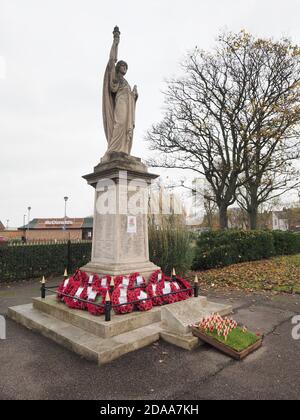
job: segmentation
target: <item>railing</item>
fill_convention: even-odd
[[[156,295],[152,298],[153,297],[144,298],[142,299],[119,304],[112,304],[110,298],[106,299],[105,303],[100,304],[74,296],[60,292],[55,291],[52,289],[56,289],[60,286],[53,286],[47,287],[45,282],[43,279],[41,289],[41,298],[44,299],[46,298],[46,291],[54,294],[58,294],[61,296],[67,297],[84,303],[93,305],[100,308],[104,308],[105,320],[107,322],[111,321],[111,312],[113,308],[115,308],[127,305],[132,305],[151,300],[154,298],[164,298],[171,295],[175,295],[181,293],[194,291],[194,297],[199,297],[199,287],[198,282],[195,282],[194,285],[189,288],[182,289],[172,292],[165,294],[160,295]],[[114,289],[114,286],[110,286],[110,293],[112,293]],[[170,281],[176,281],[176,278],[172,277]],[[136,288],[128,288],[128,290],[135,290]],[[138,288],[143,288],[148,287],[144,285]],[[65,275],[65,280],[67,277]]]

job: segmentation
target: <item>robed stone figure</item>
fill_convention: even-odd
[[[103,120],[105,133],[108,144],[108,148],[104,158],[109,158],[110,153],[115,152],[122,152],[130,155],[132,146],[133,137],[133,133],[135,125],[135,108],[138,95],[136,86],[132,89],[124,77],[127,73],[128,67],[127,63],[123,61],[118,61],[118,47],[120,39],[120,35],[119,28],[115,26],[113,34],[113,43],[110,54],[109,61],[106,68],[103,86]]]

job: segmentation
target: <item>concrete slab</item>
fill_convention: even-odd
[[[56,296],[49,296],[45,299],[37,298],[33,298],[33,307],[38,310],[51,316],[75,326],[103,338],[111,337],[148,325],[159,322],[161,321],[160,307],[154,307],[151,311],[143,312],[136,311],[129,314],[116,315],[112,310],[111,322],[105,322],[104,315],[98,316],[94,316],[85,311],[68,308],[65,304],[57,301]]]
[[[187,350],[191,350],[197,347],[200,343],[198,339],[192,336],[189,330],[189,325],[212,313],[228,314],[231,310],[231,306],[208,302],[205,297],[192,298],[188,300],[161,307],[156,307],[146,312],[134,312],[130,314],[119,315],[113,314],[111,322],[105,322],[104,316],[95,317],[87,312],[68,308],[65,304],[57,301],[55,296],[49,296],[45,299],[33,298],[34,303],[8,308],[8,316],[29,329],[36,331],[89,360],[102,364],[113,360],[125,354],[153,343],[161,338],[174,345]]]
[[[207,301],[206,297],[196,297],[198,298],[193,298],[170,305],[163,306],[161,310],[161,314],[162,326],[166,331],[181,335],[187,335],[190,331],[190,325],[198,322],[205,317],[218,313],[223,316],[231,313],[232,309],[231,305],[225,305]]]
[[[8,312],[8,316],[29,329],[40,333],[46,337],[50,338],[59,344],[78,354],[88,360],[103,364],[111,361],[123,355],[141,348],[153,343],[159,340],[161,329],[160,323],[156,323],[133,330],[133,331],[121,334],[112,338],[100,338],[75,326],[55,318],[34,308],[33,309],[32,304],[9,308]]]
[[[176,346],[190,351],[193,350],[199,346],[203,344],[197,337],[195,337],[191,334],[181,335],[166,331],[162,331],[159,336],[165,341]]]

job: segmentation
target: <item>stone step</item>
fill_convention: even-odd
[[[108,338],[146,326],[161,321],[161,308],[155,306],[151,311],[143,312],[136,311],[129,314],[117,315],[112,311],[111,322],[105,322],[104,315],[98,316],[91,315],[87,311],[72,309],[68,308],[65,304],[57,301],[55,296],[47,296],[46,299],[36,298],[33,299],[33,307],[38,310],[53,317],[89,332],[101,338]]]
[[[47,314],[33,307],[31,304],[8,308],[8,315],[10,318],[31,330],[38,332],[70,350],[89,360],[93,361],[99,364],[107,363],[125,354],[151,344],[159,340],[161,329],[160,322],[138,328],[132,331],[120,334],[111,338],[101,338],[76,326],[70,324]]]

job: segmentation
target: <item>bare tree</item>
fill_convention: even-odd
[[[299,176],[299,171],[294,167],[290,161],[284,161],[288,158],[284,158],[277,160],[273,157],[272,161],[269,165],[269,171],[264,173],[261,167],[261,173],[252,174],[252,177],[249,176],[247,183],[243,187],[239,189],[239,193],[237,196],[237,200],[242,209],[246,211],[248,215],[250,229],[253,230],[258,228],[258,215],[260,206],[268,202],[272,203],[273,200],[296,188],[300,185]]]
[[[297,126],[300,119],[299,105],[299,65],[300,49],[286,39],[276,42],[269,40],[256,39],[243,31],[237,34],[227,33],[219,37],[217,46],[212,53],[196,50],[183,63],[184,76],[169,81],[165,96],[166,107],[165,116],[162,122],[152,127],[147,136],[152,149],[162,153],[160,157],[152,159],[150,165],[171,168],[191,169],[205,177],[212,189],[214,199],[219,209],[220,226],[222,230],[228,227],[227,208],[236,201],[236,192],[252,179],[262,183],[263,175],[259,180],[259,174],[269,172],[271,165],[255,165],[255,149],[261,141],[266,163],[272,159],[279,143],[281,151],[286,152],[287,145],[285,141],[297,138]]]

